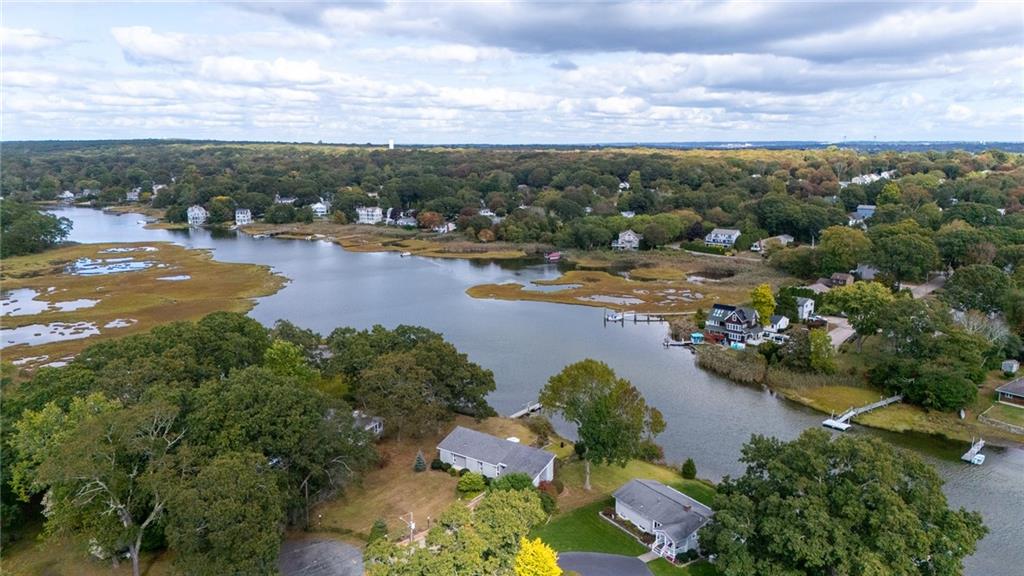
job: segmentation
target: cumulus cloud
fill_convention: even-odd
[[[0,27],[0,44],[4,51],[17,52],[28,52],[42,50],[54,47],[62,43],[58,37],[51,36],[31,28],[16,28]]]
[[[164,62],[177,63],[190,62],[211,54],[221,55],[238,53],[255,48],[310,50],[321,51],[330,49],[335,42],[323,34],[306,31],[257,31],[219,36],[154,31],[150,26],[112,27],[111,33],[128,61],[138,64],[147,64]]]
[[[286,83],[305,84],[323,82],[324,76],[317,61],[313,60],[295,61],[279,58],[272,61],[257,60],[234,56],[228,57],[206,57],[202,59],[199,70],[200,76],[209,79],[221,81],[255,84],[279,84]]]

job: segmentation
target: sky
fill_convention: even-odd
[[[586,144],[590,143],[790,140],[961,140],[1024,141],[1024,2],[616,2],[313,2],[4,2],[0,5],[2,140],[171,138],[359,143]]]

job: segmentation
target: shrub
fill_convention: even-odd
[[[387,538],[388,534],[388,529],[386,524],[383,519],[377,519],[374,523],[372,527],[367,540],[368,544],[371,544],[378,540]]]
[[[664,461],[664,452],[661,446],[649,439],[643,440],[638,448],[637,458],[647,462],[656,463]]]
[[[471,472],[466,468],[464,468],[457,471],[457,475],[461,477]]]
[[[686,479],[695,479],[697,474],[697,469],[695,463],[692,458],[687,458],[681,468],[681,475]]]
[[[457,470],[451,467],[450,466],[447,470],[448,474],[452,477],[456,477],[459,475]]]
[[[697,362],[699,367],[738,382],[748,384],[759,384],[764,382],[766,373],[767,363],[765,359],[754,350],[733,351],[717,346],[700,346],[697,352]]]
[[[552,495],[547,492],[541,491],[539,494],[542,508],[547,515],[554,514],[557,508],[557,504],[555,499]]]
[[[516,490],[533,489],[532,479],[526,473],[511,473],[497,477],[490,484],[491,490]]]
[[[550,437],[555,434],[554,427],[548,418],[540,415],[534,415],[525,419],[525,423],[528,429],[537,436],[535,444],[538,447],[544,447],[549,441]]]
[[[680,553],[676,555],[675,559],[677,563],[686,563],[694,560],[699,557],[698,551],[691,549],[684,552]]]
[[[430,464],[430,470],[444,470],[445,463],[438,458],[434,458]]]
[[[415,472],[419,473],[424,471],[428,468],[423,454],[421,450],[419,450],[416,455],[416,456],[413,468]]]
[[[459,492],[463,493],[478,492],[485,490],[486,486],[484,477],[480,474],[472,472],[467,472],[461,476],[458,482],[457,488]]]

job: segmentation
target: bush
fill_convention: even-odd
[[[388,534],[388,529],[386,524],[383,519],[377,519],[374,523],[368,536],[367,543],[371,544],[378,540],[387,538]]]
[[[545,514],[550,515],[554,514],[557,509],[557,504],[555,498],[547,492],[541,491],[539,493],[541,504]]]
[[[643,440],[638,448],[637,458],[647,462],[656,463],[662,462],[664,459],[664,452],[661,446],[649,439]]]
[[[458,482],[457,488],[460,493],[480,492],[486,489],[486,483],[483,475],[472,472],[467,472],[462,475]]]
[[[724,249],[716,246],[706,246],[703,241],[697,240],[691,241],[680,244],[683,249],[698,252],[711,254],[724,255],[728,252]]]
[[[455,477],[459,476],[458,471],[452,467],[450,467],[446,470],[451,477]]]
[[[528,429],[537,436],[535,444],[538,447],[544,447],[549,441],[551,436],[555,435],[554,427],[548,418],[540,415],[534,415],[525,419],[525,423]]]
[[[443,461],[438,458],[434,458],[430,464],[430,470],[444,470],[445,464]]]
[[[499,477],[490,483],[491,490],[516,490],[533,489],[532,479],[526,473],[510,473]]]
[[[680,553],[676,555],[675,560],[678,563],[686,563],[697,559],[699,555],[697,551],[693,549]]]
[[[681,475],[686,479],[695,479],[697,474],[697,469],[695,463],[692,458],[687,458],[681,468]]]

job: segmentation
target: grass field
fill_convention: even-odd
[[[987,417],[1012,425],[1024,427],[1024,408],[1020,408],[998,403],[994,403],[990,409],[985,413]]]
[[[718,576],[719,574],[713,565],[703,560],[681,567],[674,566],[666,560],[660,558],[647,564],[648,567],[655,576]]]
[[[5,292],[17,289],[31,289],[37,292],[35,300],[52,304],[82,299],[99,300],[94,306],[72,310],[51,309],[32,314],[4,316],[2,323],[5,329],[41,324],[87,322],[95,324],[100,333],[91,337],[36,345],[11,345],[3,349],[4,360],[9,361],[30,357],[48,357],[28,364],[28,367],[66,358],[99,340],[147,331],[159,324],[179,320],[196,320],[215,311],[247,312],[253,305],[253,298],[273,294],[284,284],[285,278],[272,274],[267,266],[214,262],[209,251],[188,249],[169,243],[75,244],[37,254],[5,259],[1,278]],[[146,269],[100,275],[81,275],[69,273],[67,268],[78,259],[115,259],[131,257],[137,262],[151,262]],[[183,280],[161,280],[161,278],[188,276]],[[110,250],[133,250],[126,252],[114,252]]]
[[[557,551],[596,552],[634,556],[645,553],[648,548],[617,527],[600,517],[599,513],[603,508],[614,505],[614,501],[610,498],[606,497],[556,517],[547,524],[532,530],[531,537],[540,538]]]

